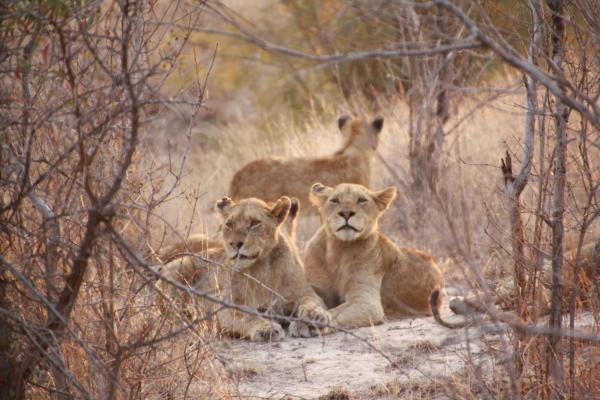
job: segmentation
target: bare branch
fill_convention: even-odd
[[[473,36],[480,40],[481,43],[492,50],[506,62],[530,76],[541,84],[549,89],[551,93],[571,108],[579,112],[582,116],[590,121],[595,127],[600,127],[600,112],[597,105],[593,102],[587,105],[575,99],[578,97],[568,95],[560,86],[558,82],[561,77],[556,77],[550,76],[537,67],[521,57],[514,49],[508,47],[493,39],[480,30],[476,23],[461,9],[447,0],[435,0],[432,4],[439,5],[445,8],[462,21]]]

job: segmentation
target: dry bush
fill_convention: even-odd
[[[56,2],[23,1],[2,5],[1,93],[0,248],[0,398],[179,398],[188,395],[211,398],[228,394],[228,376],[209,344],[217,335],[203,320],[189,322],[184,318],[163,312],[155,305],[157,294],[152,291],[154,276],[148,268],[153,240],[156,208],[171,197],[178,180],[167,186],[169,166],[156,165],[146,159],[147,124],[165,105],[179,100],[162,98],[160,91],[186,41],[186,27],[194,24],[201,8],[185,9],[183,3],[157,4],[136,0],[110,3],[60,1]],[[196,82],[196,97],[189,104],[197,109],[201,106],[203,91],[202,82]],[[175,32],[182,38],[178,43],[168,40]],[[171,26],[175,19],[180,27]]]

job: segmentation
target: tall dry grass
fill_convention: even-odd
[[[410,185],[408,154],[408,109],[402,98],[382,99],[376,112],[367,100],[359,98],[352,103],[339,103],[322,100],[320,105],[304,112],[305,116],[298,124],[294,122],[294,113],[266,115],[246,121],[243,115],[227,125],[200,121],[191,131],[191,145],[182,185],[188,194],[161,206],[161,213],[169,224],[182,234],[189,230],[211,232],[216,229],[216,219],[211,215],[214,202],[227,194],[230,180],[235,171],[251,160],[263,157],[317,157],[330,155],[342,144],[336,121],[340,115],[349,114],[369,118],[379,113],[385,120],[372,176],[373,188],[395,185],[400,191],[394,206],[382,220],[383,229],[402,244],[424,248],[441,257],[455,256],[453,240],[449,235],[446,221],[432,199],[427,213],[421,221],[411,217],[415,207],[411,192],[405,188]],[[474,100],[468,103],[448,122],[448,126],[455,127],[448,136],[442,159],[443,173],[444,202],[453,219],[461,223],[461,242],[469,236],[472,243],[469,251],[476,256],[486,256],[493,252],[485,227],[480,221],[485,220],[487,211],[496,214],[496,220],[501,220],[502,199],[499,193],[502,181],[499,169],[499,157],[516,143],[524,118],[520,105],[522,98],[517,94],[508,94],[470,114],[471,110],[480,105]],[[186,147],[185,121],[180,121],[179,133],[172,130],[174,117],[165,116],[165,121],[156,127],[154,134],[165,139],[157,143],[154,150],[163,162],[167,160],[164,149],[171,148],[171,157],[182,152]],[[316,230],[315,221],[300,221],[299,236],[302,241],[308,239]]]

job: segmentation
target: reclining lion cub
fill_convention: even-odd
[[[324,304],[307,282],[303,273],[300,259],[295,247],[280,229],[280,225],[286,220],[291,205],[289,197],[282,197],[272,206],[253,198],[235,202],[227,197],[217,202],[216,207],[222,222],[220,244],[196,236],[190,245],[192,249],[197,244],[215,262],[202,258],[189,255],[175,259],[164,266],[161,272],[168,279],[193,284],[199,290],[228,303],[246,307],[275,316],[294,315],[306,321],[293,321],[289,326],[290,335],[308,337],[318,334],[318,330],[310,321],[327,324],[330,320],[329,314],[324,308]],[[217,320],[222,329],[234,335],[256,341],[281,339],[285,334],[280,324],[255,314],[228,308],[207,300],[203,308],[205,313],[216,313]],[[162,279],[156,285],[165,294],[174,288]]]
[[[430,256],[417,250],[397,247],[384,235],[378,231],[378,220],[396,196],[396,189],[391,187],[375,193],[363,186],[355,184],[341,184],[333,188],[317,183],[311,187],[311,199],[319,208],[324,224],[308,243],[304,255],[305,271],[308,281],[329,307],[333,325],[345,328],[354,328],[381,323],[385,316],[392,318],[413,315],[432,315],[428,299],[433,289],[443,285],[442,273]]]
[[[169,261],[174,258],[193,253],[203,254],[212,252],[216,249],[222,248],[222,239],[210,237],[203,233],[191,234],[185,238],[169,245],[164,246],[160,249],[159,256],[161,262]],[[299,203],[297,199],[291,197],[290,202],[290,208],[287,216],[284,222],[279,227],[281,233],[285,235],[289,240],[291,244],[295,244],[296,220],[299,213]]]
[[[377,117],[370,123],[358,118],[341,117],[338,121],[338,125],[344,137],[344,143],[340,150],[333,154],[325,157],[311,158],[294,158],[286,160],[273,157],[255,160],[247,164],[235,173],[230,184],[230,193],[234,200],[251,197],[256,197],[268,201],[274,201],[283,195],[292,196],[298,198],[301,204],[309,204],[308,193],[311,186],[314,182],[322,182],[327,185],[334,185],[344,182],[355,183],[369,186],[372,160],[379,141],[379,135],[383,126],[383,117]],[[308,214],[315,214],[315,210],[308,206]]]

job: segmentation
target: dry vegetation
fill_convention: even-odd
[[[372,180],[375,189],[395,184],[400,196],[382,221],[383,231],[400,244],[430,251],[444,268],[448,285],[466,294],[479,293],[489,308],[473,319],[483,331],[492,329],[498,309],[490,299],[498,297],[518,318],[516,324],[477,343],[493,361],[484,365],[465,355],[463,366],[447,376],[416,382],[393,379],[356,394],[343,387],[324,392],[322,398],[598,398],[600,394],[598,251],[600,240],[600,113],[598,109],[600,66],[600,14],[587,1],[564,1],[454,2],[312,1],[209,2],[125,1],[44,2],[22,0],[0,6],[0,398],[120,398],[243,398],[240,382],[263,379],[268,369],[240,364],[227,356],[230,344],[193,304],[194,296],[169,299],[154,290],[156,254],[163,245],[197,232],[216,233],[217,227],[211,206],[226,193],[233,172],[250,160],[270,155],[285,157],[321,155],[333,152],[341,142],[335,120],[343,114],[386,118]],[[444,345],[415,337],[412,346],[395,360],[408,367]],[[298,229],[300,246],[311,236],[319,222],[316,218],[303,218]]]

